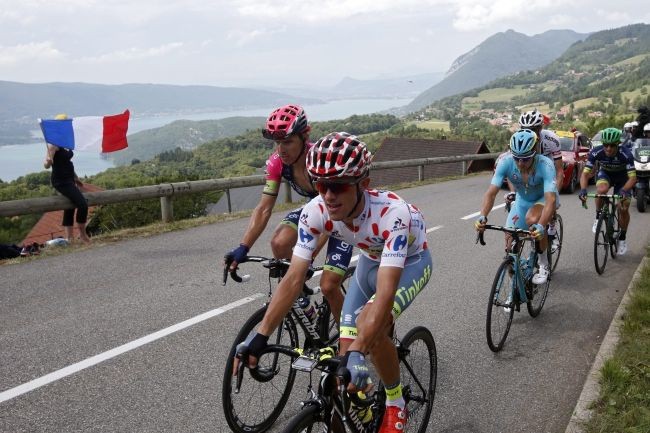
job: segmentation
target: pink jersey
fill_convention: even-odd
[[[289,183],[294,191],[300,195],[311,198],[315,197],[318,194],[314,191],[307,191],[302,188],[295,182],[291,165],[284,165],[277,151],[275,151],[268,159],[266,162],[265,176],[266,174],[266,183],[262,193],[277,196],[282,178],[285,178]],[[309,151],[313,145],[313,143],[307,143],[307,148],[305,153]]]

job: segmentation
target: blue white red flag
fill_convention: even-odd
[[[128,147],[126,135],[128,130],[128,125],[130,114],[128,109],[122,114],[106,116],[91,116],[77,117],[70,119],[38,119],[46,142],[59,147],[84,151],[97,151],[103,153],[118,151]]]

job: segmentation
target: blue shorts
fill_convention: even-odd
[[[377,275],[380,263],[360,255],[356,270],[350,281],[342,309],[340,327],[340,338],[355,339],[357,335],[356,321],[364,305],[373,302],[376,291]],[[415,255],[407,257],[397,288],[392,309],[393,320],[397,319],[402,312],[408,307],[429,281],[432,271],[432,259],[429,251],[426,249]]]
[[[527,230],[530,228],[526,223],[526,214],[531,207],[537,204],[545,205],[545,199],[543,195],[540,199],[531,202],[525,200],[518,196],[512,204],[511,209],[508,215],[506,223],[506,227],[512,227]]]
[[[610,187],[614,187],[613,194],[618,194],[622,188],[629,179],[626,171],[614,172],[608,172],[603,170],[599,170],[596,177],[596,184],[607,183]]]
[[[327,254],[323,269],[327,271],[333,272],[341,276],[345,275],[350,263],[353,251],[353,246],[341,240],[333,238],[328,239]],[[287,225],[297,231],[299,219],[303,208],[293,209],[281,222],[280,225]]]

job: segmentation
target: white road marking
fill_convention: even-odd
[[[43,386],[120,355],[157,340],[171,334],[206,320],[253,301],[266,295],[261,293],[257,293],[250,296],[212,310],[138,339],[63,368],[31,381],[7,390],[0,393],[0,403],[9,400]]]
[[[426,230],[426,232],[427,234],[444,227],[445,226],[440,225],[439,226],[435,226]]]
[[[474,218],[479,216],[480,214],[480,212],[475,212],[475,213],[468,215],[465,216],[460,219],[465,220],[466,220]],[[492,211],[496,209],[503,208],[505,205],[505,203],[502,203],[502,204],[495,206],[492,209]]]

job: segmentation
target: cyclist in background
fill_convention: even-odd
[[[559,190],[563,184],[564,172],[560,142],[559,137],[553,132],[544,128],[544,125],[550,124],[550,118],[540,112],[536,109],[521,114],[519,121],[521,129],[529,129],[536,133],[538,138],[537,152],[551,159],[554,165],[557,191],[556,192],[556,209],[560,208],[560,203]],[[551,238],[553,251],[559,247],[559,239],[555,238],[556,233],[555,226],[555,217],[550,222],[548,229],[548,236]]]
[[[618,254],[623,255],[627,252],[626,233],[630,219],[629,208],[632,189],[636,182],[636,175],[633,156],[628,148],[621,146],[621,132],[618,128],[605,128],[601,133],[602,146],[597,146],[590,151],[587,162],[580,179],[581,188],[579,199],[584,203],[586,203],[588,179],[593,176],[592,171],[595,163],[599,162],[599,170],[596,176],[596,193],[601,194],[607,194],[610,188],[614,186],[614,193],[622,197],[618,205],[619,213],[619,222],[621,229],[617,244]],[[595,234],[602,204],[602,199],[596,197],[596,216],[591,231]]]
[[[545,228],[555,212],[556,198],[555,172],[551,160],[537,152],[537,136],[534,131],[527,129],[522,129],[513,134],[510,141],[510,154],[505,156],[496,169],[489,187],[484,195],[480,214],[475,223],[476,230],[480,232],[484,230],[488,220],[487,217],[493,206],[497,194],[504,178],[508,179],[514,187],[516,192],[516,198],[507,217],[506,227],[513,227],[532,231],[534,236],[537,240],[536,244],[539,255],[539,269],[532,279],[533,284],[542,284],[546,282],[550,271],[547,254],[544,254],[548,243],[545,233]],[[507,239],[506,250],[509,246],[510,239]]]
[[[262,134],[264,138],[275,141],[277,148],[266,162],[266,182],[259,202],[252,214],[246,231],[238,247],[230,251],[227,256],[232,259],[230,270],[236,269],[238,263],[242,262],[267,225],[277,198],[282,178],[286,179],[292,188],[301,196],[312,198],[318,195],[312,184],[306,168],[306,154],[313,145],[309,140],[310,127],[304,110],[299,105],[287,105],[273,110],[265,124]],[[333,238],[328,244],[327,255],[320,283],[321,290],[329,303],[334,317],[339,317],[343,302],[343,295],[339,289],[352,255],[352,245]],[[271,248],[275,258],[289,259],[292,255],[292,249],[296,242],[298,222],[303,207],[290,211],[275,230],[271,242]]]
[[[402,390],[397,352],[390,333],[393,323],[427,284],[432,272],[432,259],[427,247],[425,222],[420,211],[390,191],[368,190],[371,154],[357,137],[344,132],[330,134],[318,141],[308,154],[307,167],[319,195],[304,207],[299,223],[299,234],[289,269],[279,285],[260,326],[238,348],[238,358],[245,358],[247,365],[255,366],[256,358],[267,344],[268,337],[281,322],[301,290],[319,237],[325,235],[353,244],[361,250],[359,261],[345,297],[340,326],[340,353],[344,355],[342,363],[351,371],[351,391],[369,389],[369,371],[365,357],[370,352],[377,372],[386,388],[386,410],[379,433],[392,433],[404,431],[407,418]]]

